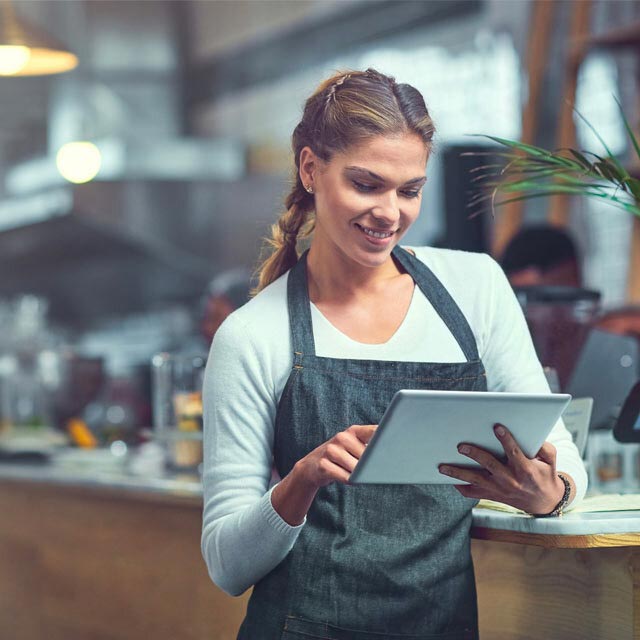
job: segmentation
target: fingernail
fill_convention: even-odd
[[[500,436],[504,436],[506,432],[504,427],[501,425],[497,425],[495,428],[496,433]]]
[[[465,454],[471,453],[470,452],[470,447],[466,445],[460,445],[459,448],[460,453]]]
[[[449,467],[445,466],[441,466],[440,468],[439,466],[439,471],[444,474],[449,474]]]

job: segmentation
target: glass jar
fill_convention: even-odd
[[[201,354],[190,355],[159,353],[152,357],[152,392],[154,433],[158,440],[165,444],[169,469],[182,471],[196,471],[202,461],[202,387],[206,356]]]

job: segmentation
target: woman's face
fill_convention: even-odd
[[[392,250],[418,216],[420,210],[428,153],[424,142],[416,133],[393,136],[378,136],[334,156],[325,164],[306,146],[300,153],[300,176],[305,186],[312,185],[315,193],[316,223],[312,245],[330,253],[337,252],[363,266],[373,267],[382,265],[388,260]]]

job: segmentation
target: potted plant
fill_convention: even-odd
[[[640,216],[640,179],[631,175],[620,159],[615,156],[595,129],[575,108],[575,113],[582,119],[602,144],[607,155],[603,156],[587,151],[569,148],[550,151],[533,145],[489,135],[480,136],[490,139],[506,149],[487,152],[470,152],[466,155],[482,154],[502,158],[504,162],[485,165],[474,170],[482,172],[474,179],[489,189],[480,191],[471,201],[469,207],[475,207],[487,199],[491,200],[492,208],[516,201],[562,194],[577,195],[604,200],[634,215]],[[622,116],[626,130],[638,160],[640,163],[640,145],[623,112],[620,103],[616,100]]]

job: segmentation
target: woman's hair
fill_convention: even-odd
[[[253,293],[257,293],[296,264],[298,259],[297,240],[310,236],[314,227],[314,196],[307,192],[299,176],[300,151],[307,145],[323,162],[329,162],[335,153],[342,152],[375,136],[414,133],[420,135],[429,151],[435,129],[422,96],[418,90],[408,84],[398,84],[393,77],[369,68],[365,71],[350,71],[338,73],[322,82],[306,102],[302,118],[292,134],[292,145],[295,161],[293,187],[285,199],[285,211],[271,228],[271,238],[265,238],[264,248],[272,252],[257,268],[258,283]]]

